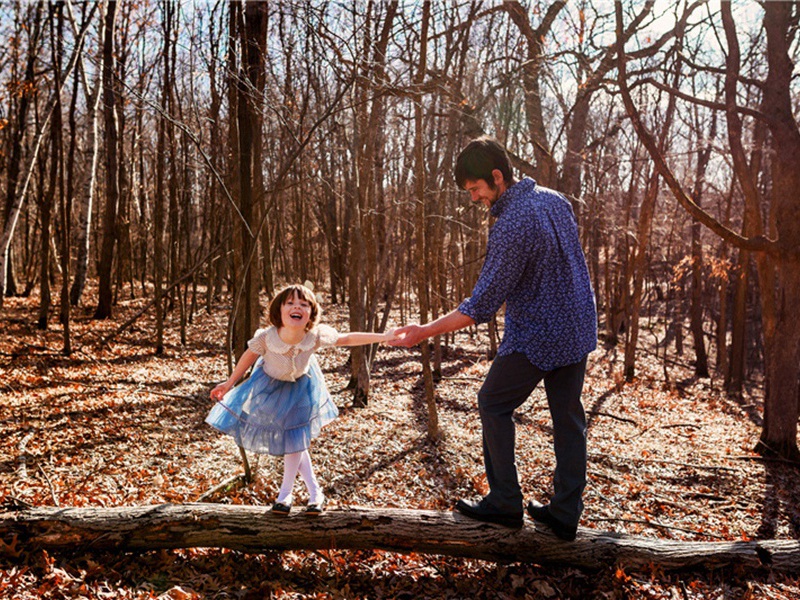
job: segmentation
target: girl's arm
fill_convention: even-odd
[[[356,346],[387,342],[395,338],[394,328],[383,333],[363,332],[352,332],[340,335],[335,345],[338,346]]]
[[[259,355],[251,350],[247,349],[241,356],[230,376],[225,382],[219,384],[211,391],[210,395],[212,399],[219,400],[225,395],[256,361]]]

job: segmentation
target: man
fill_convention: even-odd
[[[390,344],[410,347],[430,337],[458,330],[473,324],[489,321],[505,302],[505,330],[500,347],[477,397],[482,426],[484,462],[490,493],[478,502],[459,500],[455,509],[467,517],[515,528],[523,527],[523,498],[516,470],[513,413],[524,402],[539,383],[543,380],[553,424],[555,457],[554,494],[547,506],[529,502],[526,510],[534,520],[547,524],[560,539],[574,540],[583,506],[582,493],[586,483],[586,420],[581,398],[587,355],[596,348],[597,326],[595,300],[571,205],[560,193],[539,186],[530,178],[514,181],[507,153],[496,141],[485,137],[470,142],[458,157],[454,175],[458,186],[470,193],[472,201],[484,204],[496,220],[489,234],[485,261],[472,294],[455,310],[431,323],[410,325],[397,329],[398,339]]]

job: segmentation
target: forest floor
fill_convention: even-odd
[[[141,299],[119,302],[114,320],[92,321],[89,307],[74,312],[72,356],[62,356],[62,328],[53,317],[49,331],[36,330],[38,299],[6,298],[0,322],[0,505],[15,499],[39,506],[122,506],[190,502],[243,468],[235,443],[204,424],[211,387],[228,376],[223,348],[228,306],[194,314],[184,346],[171,320],[164,355],[154,355],[154,326],[148,314],[103,347],[100,342],[145,304]],[[643,346],[634,383],[622,383],[620,348],[600,348],[591,356],[583,400],[589,417],[589,483],[585,493],[584,527],[671,540],[797,539],[800,532],[800,480],[796,467],[754,456],[762,411],[759,392],[734,400],[722,393],[719,379],[694,379],[688,360],[671,361],[665,373],[662,358]],[[130,554],[84,553],[54,555],[22,547],[21,552],[0,552],[0,598],[590,598],[800,598],[800,579],[767,570],[743,572],[736,567],[667,573],[657,568],[628,570],[612,565],[598,572],[524,564],[502,564],[419,554],[405,555],[379,551],[270,552],[256,555],[212,548]],[[347,386],[347,349],[326,349],[318,357],[341,415],[312,445],[313,461],[332,508],[351,506],[419,508],[449,511],[459,497],[477,497],[486,491],[476,393],[488,368],[486,328],[458,333],[444,356],[442,379],[436,390],[443,441],[428,442],[418,350],[381,347],[373,366],[369,407],[353,409]],[[537,390],[517,414],[518,468],[526,499],[547,500],[554,466],[550,422],[543,390]],[[261,457],[255,483],[212,496],[214,502],[270,506],[277,493],[282,465],[279,458]],[[328,307],[323,321],[346,331],[345,308]],[[299,482],[294,492],[299,503],[306,501]]]

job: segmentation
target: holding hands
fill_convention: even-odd
[[[385,343],[391,345],[395,345],[390,343],[397,339],[397,333],[400,328],[391,328],[386,330],[383,334],[383,338],[380,343]]]
[[[412,324],[396,328],[392,330],[393,337],[386,342],[391,346],[407,347],[413,347],[428,337],[425,333],[424,327],[417,324]]]

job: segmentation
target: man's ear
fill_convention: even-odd
[[[504,178],[502,172],[498,169],[493,169],[491,173],[492,173],[494,184],[496,186],[498,186],[504,183]]]

